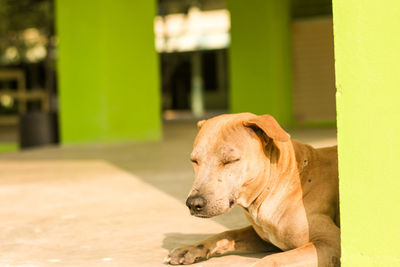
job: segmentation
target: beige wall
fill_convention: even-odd
[[[292,43],[293,65],[293,97],[294,113],[296,121],[300,124],[327,122],[334,122],[336,118],[335,97],[334,66],[333,39],[332,17],[319,18],[296,20],[292,23]]]

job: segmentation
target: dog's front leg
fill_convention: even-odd
[[[275,266],[279,267],[283,266],[288,267],[292,266],[301,267],[319,267],[318,262],[317,249],[313,243],[309,243],[304,246],[291,250],[287,251],[266,256],[253,265],[253,267],[266,267]]]
[[[311,232],[311,241],[302,246],[294,249],[279,253],[272,254],[265,257],[256,263],[253,267],[279,266],[290,267],[340,267],[340,230],[331,220],[324,217],[316,222],[320,227],[320,228]]]
[[[325,253],[324,249],[322,244],[316,244],[311,242],[301,247],[291,250],[284,252],[273,254],[265,257],[256,263],[253,267],[281,266],[290,267],[340,267],[340,255],[334,253]],[[324,258],[325,254],[330,255]]]
[[[220,255],[228,252],[237,251],[252,251],[256,252],[265,251],[273,251],[277,249],[275,246],[264,241],[259,237],[251,226],[245,228],[234,230],[226,231],[194,244],[172,250],[166,259],[166,263],[175,265],[182,264],[190,264],[204,259],[208,259],[211,255],[215,254]]]

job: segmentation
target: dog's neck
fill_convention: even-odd
[[[278,205],[278,203],[291,203],[291,201],[285,201],[285,199],[298,195],[298,199],[302,197],[300,175],[294,147],[291,141],[289,142],[276,142],[270,144],[265,147],[266,159],[264,166],[264,170],[260,173],[260,177],[253,179],[250,183],[245,185],[243,192],[239,196],[237,203],[245,209],[258,210],[261,204],[271,205],[271,210],[275,209],[284,209],[285,207],[278,206],[274,207],[274,205]],[[254,192],[251,194],[246,194],[246,192]]]

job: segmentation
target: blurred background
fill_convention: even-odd
[[[277,4],[270,1],[255,1],[253,5],[246,5],[234,0],[160,0],[156,2],[120,1],[114,4],[102,1],[97,4],[72,1],[36,0],[0,0],[0,151],[59,143],[85,143],[134,140],[152,140],[162,138],[162,122],[174,120],[196,120],[227,112],[271,113],[286,127],[306,127],[335,126],[335,99],[332,17],[332,3],[328,0],[291,0]]]
[[[332,14],[332,2],[325,0],[152,0],[0,0],[0,201],[7,204],[0,209],[2,233],[0,237],[4,242],[0,262],[17,266],[42,266],[46,263],[67,266],[102,266],[111,262],[116,266],[163,266],[162,260],[172,248],[199,241],[212,233],[249,225],[239,207],[228,213],[206,221],[189,215],[185,202],[193,180],[193,171],[189,157],[197,130],[196,121],[223,113],[251,112],[257,114],[271,114],[294,138],[318,147],[336,144],[336,123]],[[261,256],[232,256],[211,259],[211,266],[248,266]]]
[[[332,13],[332,1],[326,0],[6,0],[0,0],[0,202],[5,204],[0,207],[1,247],[0,263],[16,266],[41,266],[45,263],[59,263],[65,266],[102,266],[111,262],[116,266],[162,266],[162,260],[172,248],[200,240],[209,234],[248,225],[240,209],[235,208],[228,214],[205,220],[189,216],[185,203],[194,176],[189,157],[199,120],[223,113],[248,112],[273,115],[293,138],[317,147],[337,144]],[[351,266],[399,266],[398,241],[400,237],[398,212],[393,211],[394,203],[399,203],[399,168],[397,162],[400,157],[399,90],[399,1],[351,1],[335,0],[333,4],[335,24],[337,95],[339,140],[339,161],[341,214],[343,259]],[[264,255],[248,257],[232,255],[210,259],[201,266],[221,266],[229,257],[228,266],[248,266]]]

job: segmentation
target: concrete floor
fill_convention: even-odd
[[[0,154],[0,227],[0,267],[7,266],[151,266],[164,266],[163,261],[169,250],[175,247],[195,242],[215,233],[229,229],[249,225],[238,207],[228,214],[211,219],[203,219],[191,217],[184,203],[192,182],[193,174],[189,159],[193,140],[197,130],[194,122],[167,122],[164,128],[164,142],[110,144],[51,147]],[[336,143],[336,129],[309,129],[290,131],[293,138],[318,146],[331,145]],[[250,266],[264,254],[249,254],[215,257],[194,266]]]

